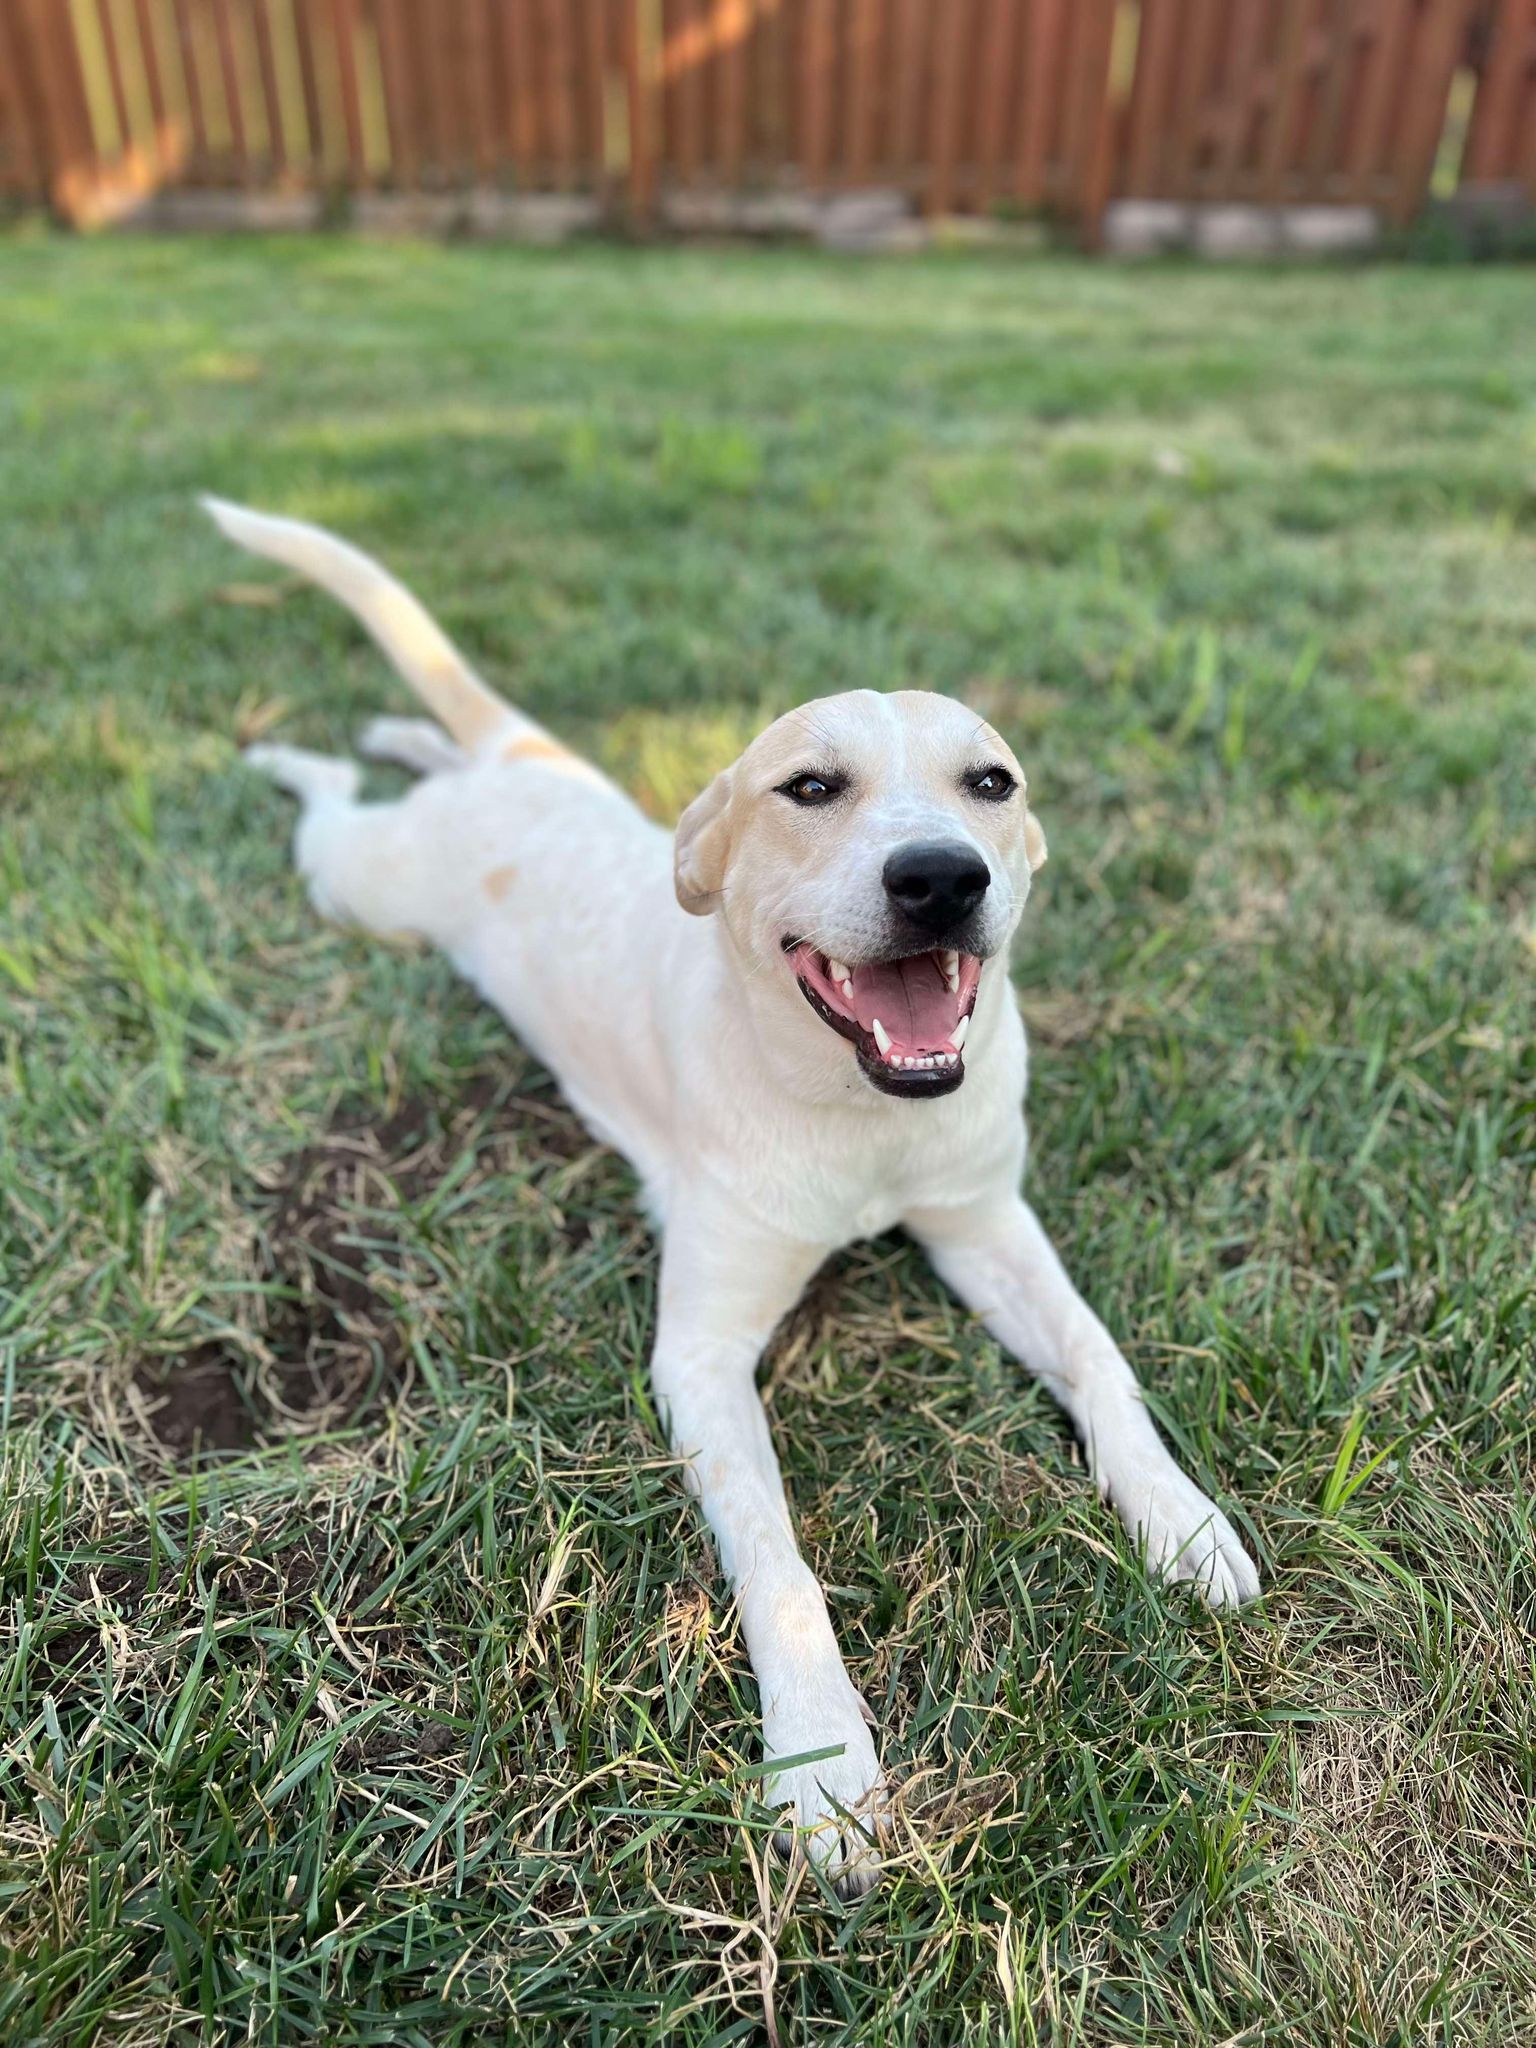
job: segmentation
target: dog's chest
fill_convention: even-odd
[[[916,1211],[967,1202],[1000,1172],[1016,1172],[1011,1155],[1022,1151],[1023,1129],[1018,1111],[990,1131],[970,1116],[933,1116],[939,1105],[901,1106],[908,1111],[899,1126],[857,1117],[830,1145],[826,1130],[792,1161],[780,1156],[765,1177],[774,1187],[768,1203],[794,1235],[806,1240],[833,1243],[879,1236]],[[758,1155],[766,1168],[772,1155]]]

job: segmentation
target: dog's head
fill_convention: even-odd
[[[948,1093],[962,1083],[967,1030],[986,961],[1005,953],[1047,845],[1028,807],[1023,773],[1011,750],[987,724],[956,701],[930,693],[857,691],[811,703],[778,719],[688,807],[676,832],[675,875],[678,900],[693,915],[722,912],[733,942],[750,964],[851,1043],[863,1074],[882,1092],[919,1099]]]

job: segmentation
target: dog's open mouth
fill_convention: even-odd
[[[803,994],[825,1022],[855,1045],[862,1068],[871,1081],[886,1092],[908,1097],[950,1093],[964,1078],[963,1050],[983,963],[978,956],[940,948],[898,959],[852,966],[821,953],[808,943],[792,939],[784,942]]]

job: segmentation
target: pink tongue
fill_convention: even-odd
[[[856,967],[852,974],[854,1008],[861,1027],[870,1032],[877,1017],[892,1041],[907,1051],[932,1051],[947,1046],[960,1018],[960,997],[952,993],[933,954],[923,954],[902,960]]]

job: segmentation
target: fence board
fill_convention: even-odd
[[[976,42],[980,55],[980,73],[977,90],[978,104],[975,128],[975,203],[979,211],[986,211],[997,192],[1004,174],[1004,147],[1010,100],[1010,70],[1014,41],[1016,0],[981,0]]]
[[[28,197],[47,198],[49,185],[47,147],[40,116],[40,92],[29,39],[19,19],[18,0],[0,0],[0,118],[4,123],[7,151],[0,159],[5,189]]]
[[[923,199],[924,210],[933,216],[950,212],[955,188],[956,169],[955,160],[960,110],[961,69],[966,35],[971,26],[968,0],[950,0],[939,18],[932,99],[927,187]]]
[[[1501,0],[1488,17],[1486,48],[1469,125],[1462,179],[1472,185],[1522,183],[1536,201],[1536,0]]]
[[[270,8],[271,0],[252,0],[252,25],[257,57],[261,97],[264,108],[268,163],[271,173],[280,184],[288,169],[286,133],[276,61],[276,53]]]
[[[623,18],[625,67],[628,81],[629,119],[629,171],[627,195],[632,222],[642,228],[650,222],[655,199],[658,102],[657,51],[654,46],[656,24],[646,19],[645,0],[625,0]]]
[[[1277,44],[1274,87],[1270,104],[1259,175],[1262,198],[1273,205],[1284,197],[1293,160],[1293,141],[1308,79],[1311,35],[1315,10],[1311,0],[1291,0],[1281,19]],[[1346,13],[1350,0],[1342,0]]]
[[[747,52],[753,28],[754,0],[722,0],[717,10],[721,40],[717,97],[716,164],[721,180],[728,185],[734,184],[742,174],[745,152],[746,130]]]
[[[213,27],[220,81],[226,112],[231,163],[237,182],[249,182],[252,170],[248,157],[246,128],[239,70],[235,52],[229,0],[212,0]]]
[[[1410,46],[1413,0],[1378,0],[1368,27],[1368,41],[1362,61],[1363,77],[1353,135],[1345,153],[1345,168],[1354,189],[1362,195],[1374,195],[1391,118]]]
[[[1166,182],[1166,155],[1169,136],[1168,111],[1176,71],[1182,52],[1182,35],[1187,27],[1188,11],[1180,0],[1144,0],[1140,15],[1137,60],[1126,124],[1124,191],[1136,197],[1161,189]]]
[[[133,147],[133,125],[126,85],[123,63],[110,0],[97,0],[95,12],[117,128],[117,148],[120,155],[126,155]]]
[[[606,34],[606,0],[585,0],[581,23],[581,89],[584,126],[584,143],[591,185],[600,194],[606,192],[608,181],[606,87],[608,64]]]
[[[1066,0],[1028,0],[1028,23],[1031,33],[1023,39],[1025,62],[1019,150],[1017,159],[1016,196],[1025,207],[1038,207],[1046,197],[1046,168],[1051,146],[1053,88],[1062,48]]]

